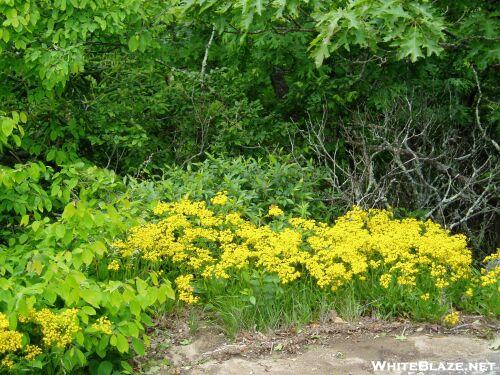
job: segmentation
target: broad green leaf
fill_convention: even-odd
[[[412,62],[417,62],[418,58],[423,56],[421,45],[420,36],[416,28],[417,27],[413,27],[411,32],[404,35],[402,40],[399,44],[401,58],[409,56]]]
[[[137,354],[141,356],[145,355],[145,349],[144,344],[140,339],[133,337],[132,338],[132,344],[134,349]]]
[[[113,366],[111,362],[107,361],[104,361],[99,364],[97,372],[98,375],[109,375],[111,374],[113,370]]]
[[[120,353],[124,353],[128,352],[129,348],[129,344],[128,341],[125,336],[121,334],[117,334],[117,338],[116,347]]]
[[[137,35],[133,35],[129,40],[128,45],[129,49],[131,52],[135,52],[138,49],[139,45],[139,36]]]

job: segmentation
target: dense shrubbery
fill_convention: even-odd
[[[107,241],[138,221],[143,203],[129,201],[125,192],[126,186],[112,173],[82,164],[60,168],[56,171],[39,163],[1,169],[2,229],[0,236],[0,350],[3,366],[17,372],[42,370],[47,373],[75,372],[79,368],[90,366],[97,374],[111,373],[112,368],[130,370],[130,366],[125,362],[120,363],[120,357],[135,350],[139,354],[144,353],[145,327],[151,324],[150,311],[154,306],[165,305],[166,300],[174,297],[170,282],[146,269],[133,270],[125,277],[117,277],[107,256]]]
[[[79,368],[90,366],[91,370],[101,374],[114,369],[130,370],[129,364],[121,360],[133,351],[142,355],[147,338],[144,333],[156,311],[167,311],[172,305],[173,291],[170,285],[170,273],[152,264],[134,263],[126,267],[106,251],[114,237],[125,235],[128,228],[141,223],[159,198],[174,199],[190,193],[195,197],[211,197],[222,185],[234,194],[234,200],[248,216],[257,220],[267,206],[274,203],[292,207],[294,201],[299,205],[294,213],[307,215],[311,212],[325,212],[322,202],[315,197],[322,184],[321,177],[313,167],[302,168],[293,162],[270,157],[267,161],[240,158],[232,160],[216,159],[190,166],[189,170],[170,168],[154,181],[126,180],[109,171],[81,163],[64,166],[48,166],[40,162],[0,168],[1,225],[0,238],[0,353],[3,364],[15,372],[39,368],[48,373],[75,372]]]
[[[480,258],[498,248],[498,187],[499,167],[497,81],[500,24],[494,3],[485,0],[389,1],[169,1],[141,0],[97,2],[12,0],[0,2],[0,345],[1,372],[88,372],[100,374],[131,371],[126,358],[142,351],[147,326],[155,315],[175,305],[171,282],[175,281],[179,299],[198,299],[233,332],[243,325],[265,327],[309,321],[333,307],[348,318],[371,313],[385,317],[403,314],[418,319],[439,320],[452,309],[498,315],[498,267],[478,275]],[[123,259],[111,244],[117,238],[130,240],[178,217],[170,249],[160,249]],[[152,219],[150,215],[159,200],[170,210],[198,208],[209,216],[203,218],[180,213]],[[216,203],[212,217],[200,200]],[[237,259],[226,255],[237,249],[241,263],[226,267]],[[467,235],[476,266],[459,231]],[[181,242],[190,249],[171,254]],[[443,321],[456,322],[456,311]],[[208,257],[200,268],[198,255]],[[152,239],[144,238],[134,251]],[[283,263],[286,250],[292,258]]]

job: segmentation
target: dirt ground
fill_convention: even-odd
[[[347,323],[336,316],[331,322],[309,325],[298,330],[292,329],[280,330],[265,334],[257,332],[241,332],[234,340],[230,340],[221,332],[211,326],[201,326],[193,333],[186,324],[177,322],[166,329],[161,327],[154,332],[150,350],[146,357],[137,360],[143,374],[218,374],[222,375],[265,374],[337,374],[341,375],[388,374],[409,374],[409,371],[381,371],[373,368],[372,361],[403,362],[428,361],[433,363],[446,362],[469,362],[473,361],[494,363],[495,368],[490,368],[486,371],[468,372],[468,374],[500,374],[499,325],[479,317],[466,317],[460,325],[452,329],[446,329],[438,325],[428,324],[417,324],[402,320],[389,322],[365,318],[355,323]],[[466,372],[447,371],[433,372],[422,372],[422,374],[454,374]]]

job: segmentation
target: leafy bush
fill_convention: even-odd
[[[131,372],[131,366],[122,359],[133,351],[144,355],[145,327],[152,324],[150,315],[154,306],[162,305],[174,295],[169,281],[147,268],[131,269],[124,277],[106,255],[107,240],[124,232],[126,228],[140,220],[141,205],[137,202],[130,202],[123,192],[125,185],[112,173],[82,164],[67,166],[57,171],[39,163],[28,165],[19,165],[12,169],[2,168],[2,220],[4,225],[0,245],[0,355],[3,368],[16,373],[38,369],[47,373],[76,372],[81,368],[89,368],[92,373],[109,374],[115,369]]]
[[[162,174],[149,181],[141,182],[139,190],[143,194],[148,191],[148,201],[169,200],[177,200],[188,194],[192,199],[207,200],[221,190],[226,191],[246,215],[256,220],[266,212],[269,205],[276,204],[296,215],[306,217],[320,217],[326,220],[341,213],[337,207],[326,204],[326,198],[335,194],[329,191],[326,179],[328,175],[327,171],[309,162],[302,165],[289,157],[270,155],[266,158],[248,158],[240,157],[236,158],[214,157],[207,154],[207,160],[197,163],[191,163],[184,167],[170,166],[163,169]],[[136,199],[131,189],[132,198]]]
[[[159,203],[154,209],[157,220],[131,229],[127,239],[113,243],[111,254],[125,267],[140,260],[154,264],[175,277],[179,299],[189,303],[201,301],[212,305],[223,296],[246,301],[257,310],[274,303],[275,294],[303,287],[312,295],[318,294],[314,289],[323,290],[322,297],[329,297],[332,302],[350,292],[356,303],[368,303],[373,311],[384,316],[402,314],[415,318],[436,321],[455,307],[490,314],[498,314],[498,268],[479,274],[472,267],[472,258],[465,236],[451,234],[434,222],[414,219],[395,219],[390,211],[373,209],[366,212],[356,207],[337,219],[333,225],[304,218],[286,217],[284,211],[274,204],[256,223],[244,218],[239,203],[222,192],[211,198],[211,208],[203,201],[192,201],[186,198],[170,203]],[[258,300],[254,290],[261,290],[258,297],[268,294],[262,301]],[[276,308],[284,308],[291,304],[277,304]],[[308,296],[310,303],[316,300]]]

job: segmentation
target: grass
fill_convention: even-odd
[[[374,282],[364,281],[354,281],[334,292],[329,289],[320,289],[312,279],[306,277],[285,285],[279,283],[277,278],[262,272],[253,271],[251,275],[243,270],[241,277],[228,280],[202,280],[197,285],[197,292],[203,295],[201,306],[208,317],[221,327],[229,337],[233,337],[241,330],[254,330],[265,331],[288,327],[299,327],[314,322],[323,322],[329,318],[333,310],[342,319],[350,322],[359,320],[363,316],[370,316],[381,319],[389,319],[397,317],[404,317],[417,321],[438,322],[456,306],[466,313],[478,313],[496,318],[500,313],[500,303],[498,294],[493,291],[489,294],[485,293],[466,300],[458,293],[454,295],[453,290],[432,296],[426,301],[421,299],[419,290],[409,293],[407,288],[396,285],[386,289]],[[200,322],[190,316],[189,321],[190,329],[196,329]],[[372,275],[374,279],[378,276]]]

